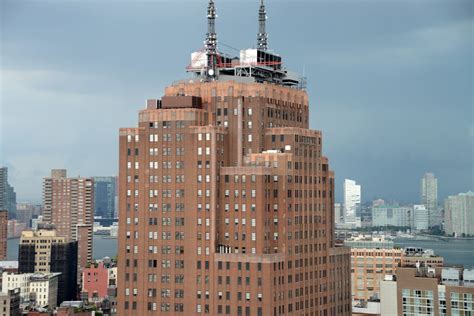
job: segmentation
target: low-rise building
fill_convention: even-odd
[[[426,267],[444,267],[444,258],[440,256],[435,254],[433,250],[429,249],[425,249],[417,247],[408,247],[404,249],[404,254],[402,258],[401,266],[416,266],[416,264]]]
[[[103,262],[101,262],[92,264],[84,269],[82,275],[82,291],[87,293],[89,299],[104,299],[107,295],[107,290],[109,283],[109,271],[107,267],[105,267]]]
[[[4,272],[2,278],[2,288],[4,292],[10,290],[16,289],[18,288],[20,292],[20,304],[25,305],[31,304],[30,300],[34,300],[34,306],[54,308],[57,306],[58,286],[58,278],[61,273],[45,273],[47,274],[34,273],[16,274]]]
[[[389,276],[381,281],[381,315],[472,315],[474,308],[474,270],[458,268],[431,268],[417,266],[419,267],[400,267],[394,276]]]
[[[16,273],[18,272],[18,261],[0,261],[0,291],[1,293],[3,291],[2,286],[2,282],[3,272]]]
[[[362,301],[366,302],[378,298],[380,293],[379,288],[379,281],[384,278],[385,274],[393,274],[402,260],[403,252],[401,249],[394,249],[393,242],[386,240],[382,237],[365,238],[361,237],[346,241],[345,245],[351,247],[351,273],[352,299],[359,302]]]
[[[385,238],[384,236],[361,235],[353,237],[350,237],[344,240],[344,245],[348,247],[354,248],[377,249],[390,249],[394,248],[394,242]]]
[[[4,292],[0,292],[0,316],[15,316],[20,315],[20,291],[19,287],[14,289],[8,290]]]
[[[367,302],[373,302],[379,300],[380,296],[380,282],[387,275],[394,275],[400,266],[413,266],[417,265],[427,267],[442,267],[444,261],[443,257],[438,256],[430,249],[426,250],[415,247],[409,247],[402,249],[395,247],[393,241],[385,239],[385,236],[369,236],[361,235],[344,241],[344,245],[351,247],[351,279],[353,306],[362,311],[368,308]]]

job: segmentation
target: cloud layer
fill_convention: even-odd
[[[304,72],[309,79],[308,89],[311,99],[311,127],[323,131],[325,151],[337,176],[337,200],[341,199],[342,179],[351,177],[363,185],[363,198],[367,200],[378,197],[409,202],[418,202],[419,180],[425,171],[432,171],[439,177],[440,197],[473,189],[473,145],[474,141],[473,94],[473,3],[469,1],[291,1],[268,1],[270,46],[281,54],[289,67]],[[203,1],[1,1],[1,9],[1,132],[0,163],[10,167],[11,181],[16,188],[19,200],[41,201],[41,179],[53,168],[68,168],[71,175],[117,175],[118,128],[136,125],[138,110],[143,107],[145,98],[161,97],[165,85],[186,76],[184,69],[189,62],[189,54],[201,46],[205,31],[205,5]],[[220,42],[241,48],[254,46],[257,29],[257,1],[230,1],[218,4],[218,33]]]

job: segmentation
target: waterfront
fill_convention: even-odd
[[[407,238],[397,238],[394,245],[402,248],[412,246],[421,247],[425,249],[433,249],[437,255],[443,256],[447,264],[452,264],[463,265],[467,268],[474,268],[474,240],[461,240],[457,239],[449,240],[423,240]],[[93,239],[93,258],[98,259],[104,257],[104,256],[115,257],[117,253],[117,239],[100,236],[95,235]],[[8,239],[8,260],[17,260],[19,239]]]
[[[445,263],[449,264],[462,265],[466,268],[474,268],[474,241],[472,240],[453,239],[449,240],[423,240],[407,238],[398,238],[394,240],[395,246],[403,248],[411,246],[420,247],[424,249],[433,249],[435,253],[445,258],[444,259]]]
[[[463,265],[467,268],[474,268],[474,240],[460,239],[431,239],[427,240],[415,238],[396,238],[394,241],[395,246],[402,248],[413,246],[425,249],[433,249],[437,255],[443,256],[447,264],[457,264]],[[117,253],[117,247],[118,239],[106,236],[94,235],[93,240],[93,255],[94,259],[99,259],[105,256],[111,257],[115,257]],[[17,260],[18,252],[19,238],[8,239],[7,260]]]

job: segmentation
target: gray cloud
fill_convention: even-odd
[[[441,197],[473,189],[473,70],[472,1],[287,1],[268,1],[270,46],[280,53],[289,67],[305,71],[309,79],[308,89],[311,99],[311,127],[324,131],[324,151],[336,173],[339,199],[343,178],[354,178],[363,184],[363,198],[381,197],[417,202],[419,179],[425,171],[433,171],[439,176]],[[71,174],[94,175],[117,174],[117,128],[136,125],[138,110],[143,107],[145,99],[161,96],[166,85],[185,76],[184,69],[189,62],[189,54],[201,46],[205,30],[205,6],[202,1],[186,1],[183,11],[183,1],[92,1],[3,1],[1,5],[2,37],[1,47],[2,65],[0,91],[1,110],[0,162],[11,168],[12,181],[18,192],[19,200],[41,200],[41,178],[52,168],[67,167]],[[219,3],[219,41],[240,48],[254,45],[256,26],[256,2],[239,0]]]

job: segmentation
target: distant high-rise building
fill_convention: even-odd
[[[92,178],[68,178],[66,170],[62,169],[56,169],[51,171],[51,177],[43,178],[43,219],[44,223],[53,224],[59,236],[64,236],[69,241],[78,241],[78,281],[82,278],[81,271],[92,259],[93,218],[94,214],[94,186]]]
[[[229,59],[218,53],[214,24],[216,15],[214,2],[210,0],[208,10],[209,28],[204,52],[196,52],[189,70],[195,73],[197,78],[176,83],[165,89],[165,96],[160,100],[148,100],[146,109],[140,110],[138,128],[120,128],[119,193],[118,315],[154,315],[159,314],[188,315],[351,315],[350,296],[350,249],[334,245],[334,175],[322,153],[322,134],[309,128],[309,99],[299,77],[281,67],[281,57],[270,51],[258,49],[243,50],[239,59]],[[260,34],[261,46],[266,47],[266,34]],[[262,3],[261,20],[265,20],[265,9]]]
[[[385,226],[406,227],[411,227],[411,219],[412,207],[407,206],[391,205],[380,205],[382,206],[372,207],[372,226],[377,227]]]
[[[19,261],[19,273],[47,273],[56,272],[60,273],[58,280],[58,305],[64,301],[77,299],[77,262],[78,250],[77,241],[67,241],[67,238],[63,236],[58,236],[54,229],[41,228],[35,231],[24,231],[21,236],[19,248],[18,263]]]
[[[441,227],[443,220],[444,215],[443,214],[443,208],[439,206],[435,209],[429,209],[428,212],[429,227],[431,228],[436,226]]]
[[[343,184],[344,204],[344,213],[346,221],[355,220],[356,212],[357,208],[360,206],[361,200],[361,186],[356,184],[356,181],[347,179],[345,179]]]
[[[116,195],[117,190],[116,189],[117,177],[94,177],[94,216],[99,216],[103,218],[114,218],[115,213]]]
[[[0,209],[5,210],[7,210],[7,198],[8,178],[8,168],[4,167],[0,167]]]
[[[16,218],[19,222],[26,223],[27,227],[31,227],[31,221],[34,215],[38,213],[39,213],[40,206],[31,204],[26,202],[21,202],[23,203],[17,203],[16,214]]]
[[[0,210],[0,260],[6,260],[7,258],[7,249],[8,229],[8,211],[6,210]]]
[[[334,206],[334,213],[335,223],[338,224],[343,222],[344,220],[344,211],[343,206],[339,203],[335,203]]]
[[[0,167],[0,210],[7,210],[9,213],[9,218],[15,218],[16,208],[16,194],[14,188],[9,184],[8,179],[8,167]]]
[[[427,210],[434,210],[438,208],[438,193],[437,180],[433,173],[426,173],[421,180],[421,199],[420,204],[425,205]]]
[[[453,196],[449,196],[445,201],[445,230],[446,234],[450,235],[454,234],[458,236],[467,235],[474,236],[474,192],[469,192],[465,193],[461,193],[457,195]]]
[[[411,228],[414,230],[418,231],[427,230],[429,227],[429,212],[425,206],[426,205],[413,205],[411,213]]]
[[[385,203],[386,202],[382,199],[375,199],[377,200],[373,200],[372,203],[372,207],[383,206]]]

